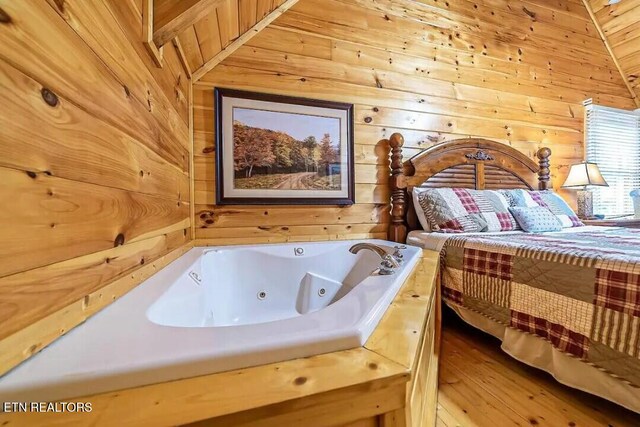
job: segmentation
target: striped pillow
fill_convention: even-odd
[[[550,210],[558,219],[564,228],[579,227],[584,225],[571,208],[561,197],[552,191],[547,190],[543,191],[535,191],[518,189],[516,190],[509,190],[509,196],[512,206],[523,207],[544,207]]]
[[[515,220],[509,211],[509,205],[505,197],[497,191],[487,190],[473,190],[458,188],[440,188],[436,189],[428,189],[416,194],[417,202],[416,209],[421,209],[429,224],[429,228],[434,231],[454,233],[469,232],[482,232],[487,231],[491,232],[515,230],[519,228]]]

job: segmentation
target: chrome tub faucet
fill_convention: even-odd
[[[381,261],[379,269],[379,275],[390,275],[394,273],[394,269],[399,267],[400,263],[398,259],[394,255],[399,253],[398,249],[396,249],[396,253],[393,255],[389,253],[383,248],[377,245],[372,244],[368,243],[359,243],[352,246],[349,250],[351,253],[356,254],[362,250],[369,250],[375,253],[380,257]]]

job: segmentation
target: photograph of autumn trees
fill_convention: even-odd
[[[340,122],[338,118],[234,107],[233,115],[234,188],[239,189],[317,190],[341,190],[340,135]]]

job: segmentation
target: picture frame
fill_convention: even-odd
[[[216,205],[350,205],[355,203],[354,162],[353,104],[269,94],[221,88],[215,88],[214,93],[216,150]]]

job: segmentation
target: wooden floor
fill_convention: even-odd
[[[438,414],[437,426],[476,426],[480,427],[529,426],[640,426],[640,416],[602,399],[559,384],[550,375],[516,361],[501,351],[498,340],[472,328],[453,316],[446,316],[442,339],[442,348],[440,368]]]

